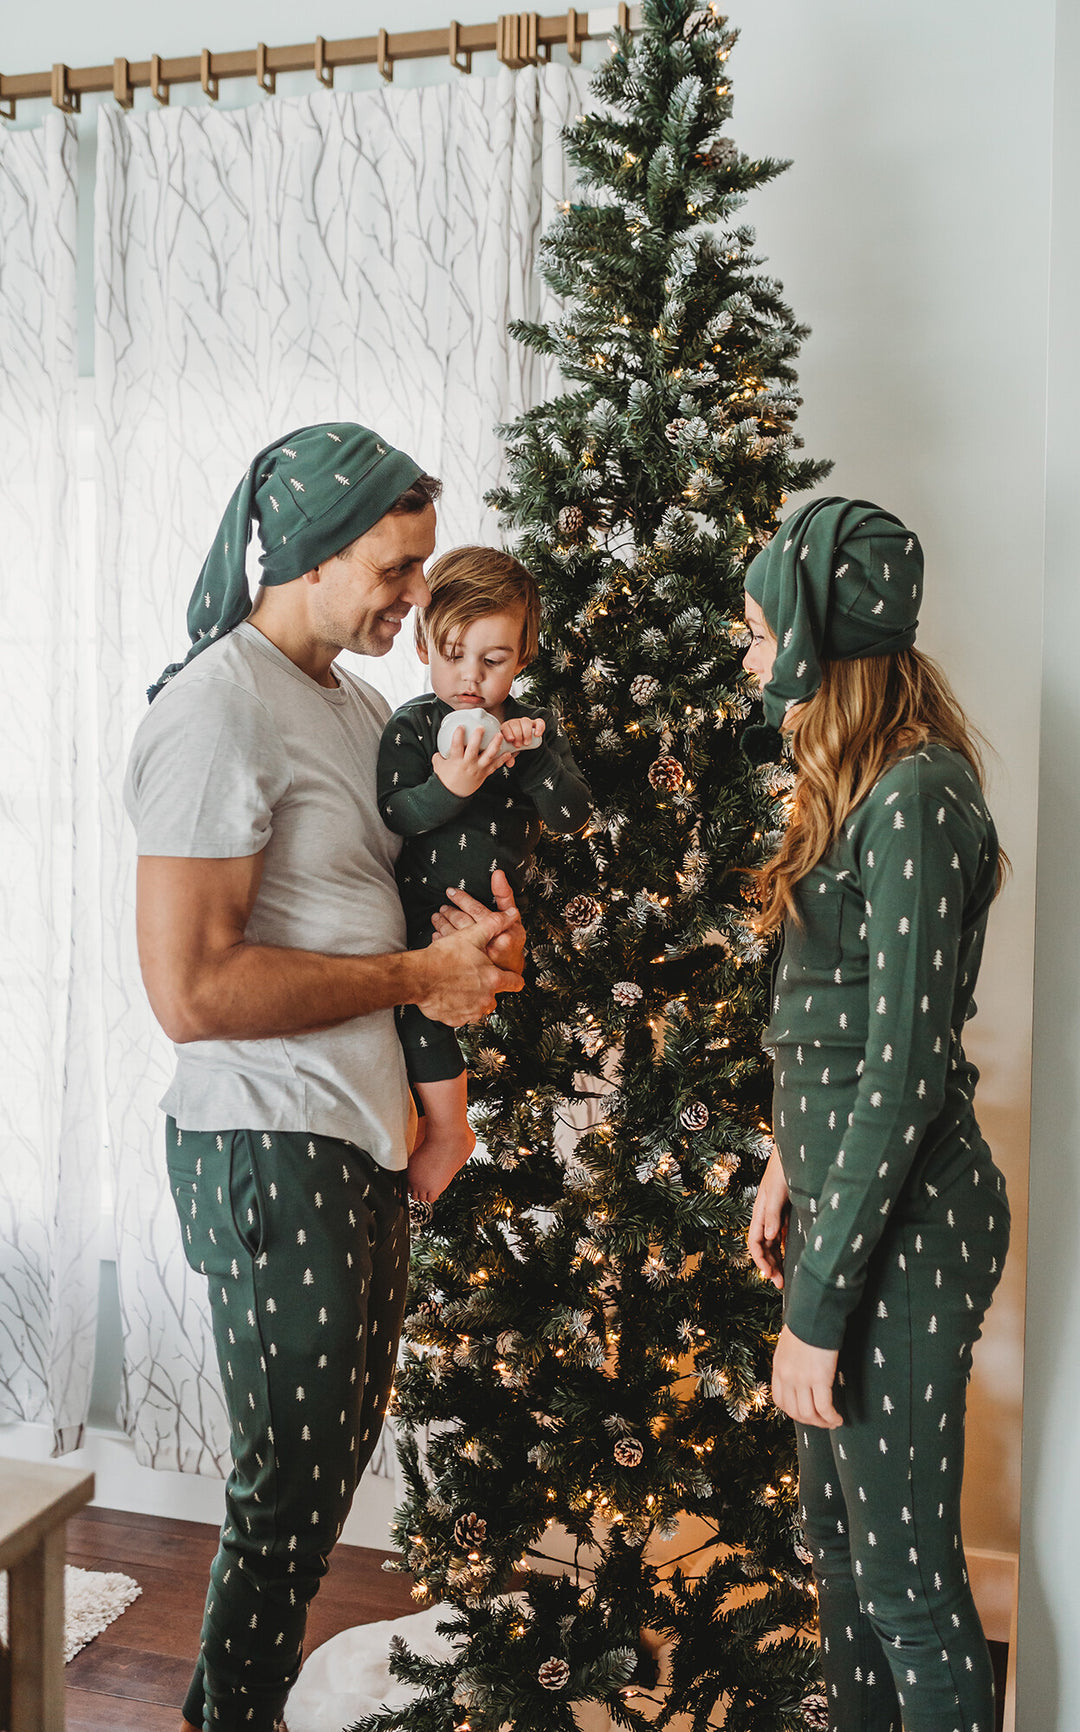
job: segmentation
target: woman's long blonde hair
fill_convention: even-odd
[[[799,710],[787,732],[798,773],[790,819],[779,850],[754,877],[761,910],[757,924],[762,935],[774,932],[788,915],[798,919],[793,893],[795,885],[826,855],[838,838],[851,812],[862,802],[892,760],[933,740],[963,755],[982,786],[984,775],[980,736],[965,715],[940,668],[919,650],[910,649],[891,655],[822,662],[822,686]],[[1000,854],[998,873],[999,891],[1009,868],[1006,855]]]

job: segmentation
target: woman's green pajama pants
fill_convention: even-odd
[[[999,1172],[988,1163],[964,1173],[940,1195],[932,1193],[916,1219],[891,1219],[869,1265],[867,1285],[845,1329],[835,1399],[844,1424],[835,1430],[797,1425],[802,1529],[814,1561],[829,1732],[994,1732],[993,1683],[989,1655],[967,1579],[960,1524],[966,1390],[975,1342],[1006,1257],[1010,1216]],[[787,1250],[788,1267],[800,1252],[810,1220],[797,1217],[803,1199],[794,1196]]]
[[[183,1710],[185,1719],[209,1732],[272,1732],[299,1669],[307,1612],[377,1440],[391,1389],[408,1277],[408,1222],[405,1175],[381,1169],[365,1151],[340,1138],[238,1129],[216,1133],[183,1131],[167,1121],[167,1167],[190,1266],[207,1277],[216,1348],[230,1421],[233,1468],[226,1485],[226,1514],[206,1602],[199,1658]]]

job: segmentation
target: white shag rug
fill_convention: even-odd
[[[400,1634],[414,1653],[441,1659],[453,1650],[449,1640],[436,1634],[436,1624],[450,1613],[450,1608],[442,1605],[394,1619],[359,1626],[334,1636],[309,1656],[289,1697],[286,1714],[289,1732],[336,1732],[355,1723],[362,1715],[384,1706],[402,1706],[413,1698],[412,1688],[391,1678],[389,1663],[391,1638]]]
[[[119,1573],[93,1572],[66,1565],[64,1583],[65,1605],[64,1662],[68,1662],[95,1637],[113,1623],[143,1591],[133,1579]],[[0,1576],[0,1637],[7,1638],[7,1574]]]

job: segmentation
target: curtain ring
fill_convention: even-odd
[[[162,76],[162,58],[156,54],[150,56],[150,88],[155,99],[162,107],[170,104],[170,91],[169,86]]]
[[[378,35],[377,62],[379,73],[386,82],[391,82],[393,78],[393,64],[389,52],[389,39],[387,30],[380,28]]]
[[[577,10],[570,8],[567,13],[566,47],[570,60],[576,64],[580,64],[582,56],[580,29]]]
[[[127,110],[133,107],[134,94],[130,79],[130,68],[128,60],[124,57],[115,57],[113,64],[113,96],[118,105],[123,109]]]
[[[69,68],[63,63],[53,63],[51,71],[51,102],[64,113],[73,114],[80,112],[81,97],[71,92],[68,86]]]
[[[452,21],[449,26],[449,37],[448,52],[451,63],[456,69],[462,72],[471,74],[472,66],[472,50],[462,50],[460,44],[460,24],[456,21]]]
[[[317,79],[325,88],[332,89],[334,82],[334,68],[326,65],[325,54],[326,46],[325,39],[321,36],[316,36],[315,41],[314,64],[314,71]]]
[[[276,72],[267,68],[267,49],[265,43],[259,41],[256,51],[256,80],[259,88],[269,95],[274,95],[276,87]]]
[[[200,61],[200,81],[202,89],[207,98],[212,101],[217,101],[219,97],[219,80],[211,72],[211,54],[209,49],[203,48],[201,52]]]
[[[497,58],[502,63],[512,69],[519,69],[524,64],[519,55],[519,19],[517,14],[499,15],[497,20],[496,49]]]

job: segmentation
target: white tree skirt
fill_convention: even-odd
[[[66,1565],[64,1581],[65,1611],[64,1644],[64,1661],[68,1662],[86,1645],[109,1626],[143,1591],[134,1580],[120,1573],[94,1572]],[[7,1638],[7,1574],[0,1574],[0,1638]]]
[[[414,1653],[442,1659],[452,1652],[452,1643],[436,1633],[436,1623],[451,1612],[448,1606],[438,1606],[394,1619],[362,1625],[336,1635],[310,1655],[289,1698],[286,1715],[289,1732],[341,1732],[364,1714],[380,1707],[402,1705],[412,1699],[413,1689],[391,1678],[389,1662],[391,1637],[401,1635]]]

